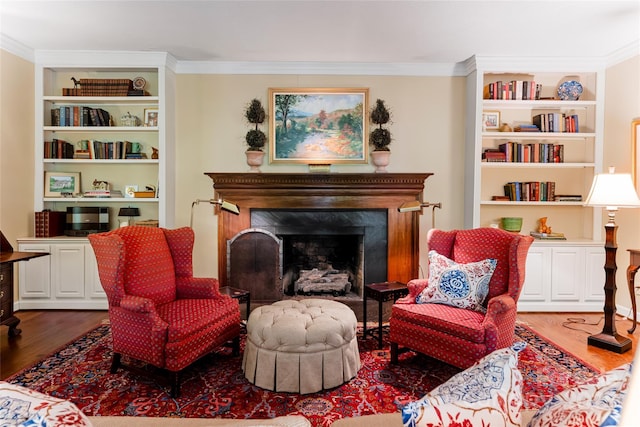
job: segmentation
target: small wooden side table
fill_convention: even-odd
[[[640,268],[640,249],[627,249],[630,253],[630,264],[627,270],[627,279],[630,296],[632,305],[633,317],[633,326],[627,332],[631,334],[635,331],[636,327],[636,321],[637,313],[636,306],[635,283],[635,276],[637,272]]]
[[[377,331],[378,338],[378,348],[382,349],[382,336],[383,324],[382,320],[383,312],[383,302],[391,300],[395,302],[399,298],[408,295],[408,289],[405,283],[398,282],[384,282],[380,283],[368,284],[364,286],[363,297],[363,338],[366,339],[368,333],[373,336]],[[367,331],[367,298],[371,298],[378,301],[378,328]]]
[[[246,303],[246,314],[247,320],[250,313],[250,291],[245,290],[228,286],[223,287],[219,288],[220,293],[231,297],[238,300],[239,303]]]

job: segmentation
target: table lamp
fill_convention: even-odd
[[[123,208],[120,208],[118,215],[120,217],[129,217],[125,220],[119,220],[120,227],[128,226],[133,224],[134,217],[140,216],[139,208],[135,207],[127,207]]]
[[[617,244],[616,235],[618,227],[615,223],[615,214],[619,208],[640,208],[640,201],[634,187],[630,174],[615,174],[615,168],[609,167],[609,173],[595,174],[590,192],[584,205],[595,207],[605,207],[608,213],[608,221],[605,225],[606,236],[605,247],[605,279],[604,290],[605,294],[604,317],[605,322],[602,332],[588,337],[588,344],[614,352],[622,353],[631,349],[632,343],[630,339],[617,334],[615,323],[616,304],[615,306],[616,282],[615,276],[617,268],[616,261]]]

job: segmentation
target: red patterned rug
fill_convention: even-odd
[[[359,340],[362,367],[356,378],[341,386],[324,392],[307,395],[269,392],[252,385],[245,379],[241,369],[241,357],[232,357],[229,349],[205,357],[184,372],[180,399],[171,399],[168,387],[153,380],[121,369],[115,374],[109,374],[111,358],[111,338],[109,325],[102,325],[36,364],[7,379],[7,381],[74,402],[88,416],[107,415],[182,417],[212,417],[242,419],[251,418],[268,418],[289,414],[305,415],[314,426],[328,426],[338,418],[393,412],[408,401],[419,398],[461,370],[428,357],[409,352],[401,354],[399,365],[389,365],[389,343],[381,350],[376,349],[377,339]],[[519,364],[524,380],[525,408],[532,409],[540,407],[549,397],[566,388],[593,377],[598,370],[542,338],[526,327],[518,325],[516,331],[517,339],[528,342],[527,348],[520,353]]]

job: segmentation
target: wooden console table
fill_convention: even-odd
[[[627,270],[627,279],[630,295],[632,305],[633,317],[633,325],[628,331],[628,333],[633,333],[636,328],[636,321],[637,313],[636,306],[635,283],[635,276],[637,272],[640,267],[640,249],[629,249],[630,255],[630,264]]]
[[[14,263],[48,255],[50,253],[16,252],[0,230],[0,325],[5,325],[9,327],[9,336],[12,337],[19,335],[22,331],[16,327],[20,321],[13,313],[13,290],[14,284],[13,275]]]

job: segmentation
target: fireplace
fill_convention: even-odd
[[[361,298],[364,284],[387,281],[387,211],[383,209],[268,209],[258,208],[250,210],[251,227],[268,231],[282,240],[282,250],[283,294],[288,295],[303,294],[307,295],[328,293],[335,296],[352,294]],[[317,280],[303,280],[305,275],[303,271]]]
[[[418,276],[419,260],[419,212],[400,213],[397,208],[407,201],[422,200],[425,181],[432,173],[372,173],[368,174],[316,173],[205,173],[212,179],[216,196],[236,203],[240,208],[240,214],[236,215],[218,210],[218,254],[226,254],[227,242],[243,230],[266,227],[269,232],[287,239],[303,235],[312,240],[314,234],[325,238],[345,234],[362,240],[363,283],[386,281],[407,281]],[[227,256],[218,256],[218,276],[222,285],[227,284]],[[319,216],[328,214],[338,218],[338,224],[346,227],[342,230],[334,224],[317,225]],[[275,211],[286,216],[278,225],[268,224],[263,215],[271,217]],[[374,265],[373,273],[369,272],[368,264]],[[344,219],[349,215],[355,215],[356,219]],[[374,233],[369,237],[368,232]]]

